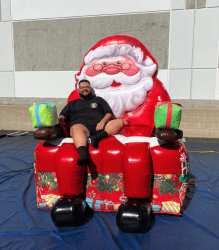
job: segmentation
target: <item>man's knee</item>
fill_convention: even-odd
[[[77,125],[73,125],[70,129],[70,133],[71,137],[73,137],[75,133],[76,133],[79,128],[79,126]]]
[[[124,122],[123,119],[117,119],[118,121],[118,126],[122,128],[124,126]]]
[[[84,133],[88,138],[90,134],[88,130],[84,125],[80,124],[76,124],[72,126],[70,130],[70,134],[72,138],[73,137],[76,135],[83,133]]]
[[[119,132],[122,128],[124,124],[123,120],[121,119],[115,119],[117,120],[113,120],[108,123],[105,129],[105,130],[108,134],[109,135],[113,135]]]
[[[121,129],[124,125],[124,123],[123,119],[117,119],[109,121],[107,125],[106,126],[106,127],[111,125],[115,127],[121,127]]]

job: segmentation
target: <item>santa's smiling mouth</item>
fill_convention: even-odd
[[[110,87],[115,88],[119,87],[123,84],[117,83],[116,81],[112,81],[114,82],[110,85]]]

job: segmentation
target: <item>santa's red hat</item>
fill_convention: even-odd
[[[136,38],[124,35],[115,35],[117,36],[112,36],[104,38],[99,41],[86,53],[84,57],[83,64],[79,72],[75,75],[76,83],[76,87],[77,89],[77,85],[78,79],[84,66],[90,64],[94,61],[101,59],[108,58],[106,57],[126,56],[130,58],[136,63],[137,63],[150,66],[152,64],[156,65],[156,70],[153,75],[153,77],[156,77],[157,73],[158,66],[156,61],[154,58],[144,45],[138,40]]]

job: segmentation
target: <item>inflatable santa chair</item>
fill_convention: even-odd
[[[149,228],[152,213],[160,213],[180,215],[187,189],[189,166],[189,157],[184,145],[179,139],[182,138],[182,131],[171,128],[171,114],[174,108],[169,96],[162,83],[156,78],[158,65],[154,58],[141,42],[132,37],[119,35],[105,38],[101,40],[86,53],[80,72],[76,76],[76,89],[70,94],[67,103],[79,98],[77,82],[83,79],[89,80],[96,95],[102,97],[108,102],[117,118],[122,118],[125,125],[119,134],[102,139],[97,150],[88,142],[88,149],[92,162],[82,167],[77,165],[79,155],[72,139],[69,135],[69,126],[61,125],[66,137],[40,142],[36,148],[34,155],[36,188],[38,208],[52,208],[51,216],[56,226],[74,226],[84,219],[86,206],[90,206],[95,211],[116,212],[116,219],[118,227],[124,232],[141,232]],[[154,113],[157,103],[166,105],[166,125],[160,129],[155,129]],[[53,136],[49,136],[45,139],[53,139]]]

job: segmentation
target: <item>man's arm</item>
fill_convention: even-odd
[[[97,125],[96,127],[96,131],[98,131],[102,130],[106,122],[107,122],[113,118],[113,115],[111,113],[107,113],[103,118]]]
[[[70,103],[68,103],[62,110],[58,118],[59,119],[59,123],[60,125],[64,125],[65,124],[68,119],[69,121],[70,115]]]

